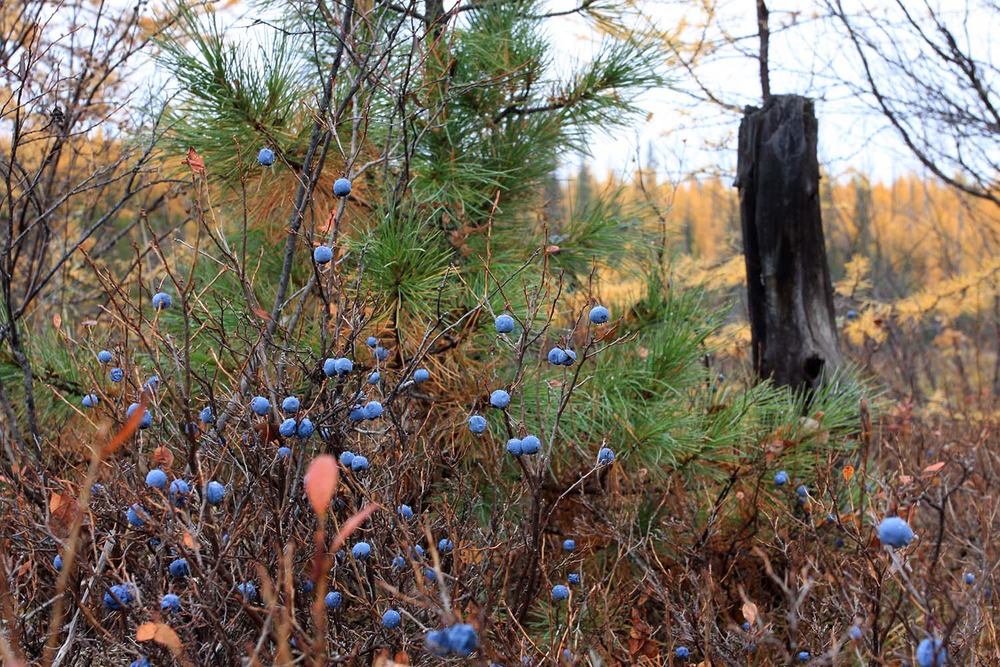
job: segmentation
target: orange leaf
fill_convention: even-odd
[[[157,624],[153,622],[148,622],[141,625],[137,628],[136,635],[137,641],[142,642],[150,641],[155,637]]]
[[[57,330],[61,328],[62,319],[60,313],[55,313],[52,318],[53,324]]]
[[[380,505],[374,503],[364,507],[357,513],[351,517],[344,523],[329,549],[331,553],[335,553],[346,541],[347,537],[352,533],[375,511],[380,508]]]
[[[329,506],[339,483],[339,469],[335,458],[329,455],[319,455],[311,461],[304,478],[304,487],[311,506],[319,517],[323,517]]]
[[[206,172],[206,167],[203,160],[193,147],[189,147],[188,156],[182,163],[188,165],[193,173],[204,175]]]
[[[151,640],[163,645],[175,653],[179,651],[181,647],[180,638],[168,624],[162,623],[148,622],[141,625],[137,628],[136,635],[137,641],[142,642]]]
[[[559,252],[561,248],[557,245],[550,245],[545,248],[545,252],[548,254],[554,254]]]
[[[132,415],[126,422],[123,427],[105,446],[101,454],[102,458],[106,458],[116,451],[125,442],[135,433],[144,416],[146,410],[149,403],[150,396],[147,391],[143,391],[140,396],[139,407],[134,411]]]
[[[50,500],[50,517],[49,526],[53,533],[60,537],[68,537],[70,533],[72,526],[79,514],[79,507],[76,499],[68,495],[61,495],[53,493]]]
[[[945,466],[945,462],[938,462],[924,468],[922,472],[923,472],[925,476],[930,476],[936,473],[941,470]]]
[[[855,468],[850,465],[846,465],[843,469],[842,473],[845,481],[849,483],[853,477],[855,472]]]
[[[169,469],[172,465],[175,457],[169,449],[163,446],[158,446],[153,453],[152,460],[155,465]]]
[[[751,625],[754,624],[757,614],[757,606],[753,603],[748,601],[743,604],[742,609],[742,613],[746,621],[748,621]]]
[[[194,550],[196,548],[196,544],[192,535],[190,531],[185,530],[183,534],[182,542],[190,549]]]

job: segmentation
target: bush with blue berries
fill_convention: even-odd
[[[791,664],[800,653],[888,664],[948,649],[964,661],[995,604],[988,593],[997,561],[985,544],[999,532],[952,524],[950,506],[989,494],[989,479],[954,457],[943,470],[885,454],[910,423],[871,424],[878,394],[853,371],[830,369],[827,383],[805,394],[752,382],[752,368],[715,357],[726,318],[703,289],[683,286],[625,200],[611,191],[553,220],[541,197],[568,144],[629,114],[634,88],[656,77],[642,46],[617,39],[564,90],[547,71],[539,3],[500,2],[463,5],[461,18],[429,28],[392,2],[286,13],[272,54],[230,51],[196,12],[164,30],[164,59],[186,72],[167,130],[188,160],[165,151],[165,174],[182,164],[191,174],[149,200],[165,210],[111,215],[143,232],[133,252],[107,260],[93,256],[59,280],[76,281],[89,269],[101,285],[101,303],[89,310],[58,302],[85,323],[62,324],[57,351],[37,355],[45,372],[26,378],[18,359],[0,358],[4,392],[41,385],[50,417],[29,421],[26,401],[3,414],[2,439],[20,435],[18,445],[0,451],[1,560],[19,618],[0,618],[28,662],[43,661],[50,630],[69,655],[161,664],[299,663],[436,664],[439,657],[488,664],[657,663],[711,656],[712,664]],[[625,276],[642,287],[625,297],[609,287],[613,276]],[[923,586],[911,579],[921,568],[949,574]]]

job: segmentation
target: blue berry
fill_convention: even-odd
[[[429,581],[433,581],[437,579],[437,574],[435,570],[430,568],[426,568],[424,572],[426,577]]]
[[[446,656],[451,652],[450,639],[447,630],[433,630],[428,632],[425,638],[425,645],[428,651],[433,654],[442,657]]]
[[[423,558],[425,552],[422,547],[418,544],[411,548],[411,555],[415,555],[418,558]]]
[[[287,413],[292,414],[297,413],[300,408],[300,402],[298,398],[294,396],[288,396],[282,400],[282,410]]]
[[[199,417],[202,422],[206,424],[210,424],[214,422],[215,417],[211,406],[207,406],[201,410],[199,414]]]
[[[598,465],[601,466],[610,464],[614,461],[615,457],[614,451],[607,447],[602,447],[599,451],[597,462]]]
[[[369,375],[367,380],[369,384],[374,385],[378,383],[380,379],[380,375],[378,371],[372,371]]]
[[[396,556],[393,560],[393,567],[397,569],[401,569],[405,566],[406,560],[401,556]]]
[[[190,571],[188,563],[186,559],[180,558],[171,562],[169,566],[170,574],[175,577],[184,577],[190,574]]]
[[[352,187],[351,181],[346,178],[339,178],[334,182],[333,191],[336,196],[342,198],[346,197],[350,194]]]
[[[170,308],[172,305],[172,299],[169,294],[163,292],[159,292],[152,297],[152,305],[155,310],[161,310]]]
[[[175,612],[179,611],[180,604],[179,603],[179,598],[176,594],[168,593],[163,596],[161,600],[161,610],[165,612]]]
[[[589,317],[590,322],[594,324],[604,324],[608,322],[610,317],[609,311],[606,307],[598,305],[594,307],[590,310]]]
[[[354,456],[352,452],[346,450],[340,454],[339,459],[340,463],[345,466],[351,466]]]
[[[964,580],[967,585],[971,585],[973,584],[975,580],[975,576],[973,573],[969,572],[970,573],[965,573],[964,578]]]
[[[103,364],[109,363],[112,359],[112,355],[110,351],[106,350],[101,350],[97,356],[99,362]]]
[[[169,486],[169,495],[173,504],[176,506],[182,506],[190,490],[188,483],[182,479],[174,479]]]
[[[290,448],[283,446],[284,447],[279,447],[277,453],[277,458],[287,460],[291,458],[291,452]]]
[[[515,320],[508,314],[505,313],[498,316],[495,320],[495,326],[497,333],[504,334],[513,332],[515,328]]]
[[[127,511],[127,520],[130,525],[136,527],[143,526],[149,517],[144,508],[137,504],[130,507]]]
[[[324,374],[328,377],[333,377],[337,374],[336,369],[336,358],[327,358],[323,364],[323,370]]]
[[[507,443],[507,451],[511,454],[516,457],[520,457],[523,453],[522,440],[515,438],[510,438]]]
[[[402,618],[398,611],[391,609],[385,612],[382,617],[383,626],[389,629],[394,629],[400,626]]]
[[[313,256],[314,261],[318,264],[325,264],[330,262],[333,257],[333,251],[327,245],[319,245],[314,249]]]
[[[415,384],[420,384],[430,379],[429,371],[425,369],[421,368],[416,370],[413,374],[413,380]]]
[[[808,487],[804,485],[800,485],[796,490],[797,495],[802,498],[806,498],[809,492]]]
[[[146,485],[149,487],[156,488],[162,490],[167,486],[167,474],[160,469],[153,469],[148,472],[145,479]]]
[[[95,407],[99,402],[99,397],[93,393],[89,393],[83,397],[82,402],[83,407],[87,408],[91,408]]]
[[[151,667],[148,659],[144,657],[139,657],[141,658],[134,660],[131,664],[130,662],[130,667]]]
[[[502,389],[497,389],[492,392],[490,396],[490,402],[492,406],[500,409],[504,409],[509,405],[511,398],[508,392]]]
[[[366,419],[376,419],[382,416],[383,412],[383,406],[377,401],[371,401],[365,405],[364,410]]]
[[[781,486],[788,482],[788,476],[786,471],[782,470],[775,475],[774,482],[776,485]]]
[[[568,583],[572,585],[579,585],[581,579],[580,574],[576,573],[570,573],[567,577]]]
[[[252,601],[256,600],[257,594],[256,586],[251,582],[245,582],[239,584],[237,587],[239,594],[248,601]]]
[[[112,382],[116,383],[121,382],[124,378],[124,371],[120,368],[116,367],[109,370],[109,377]]]
[[[303,418],[299,423],[296,432],[296,436],[301,439],[307,439],[312,436],[315,431],[315,427],[309,418]]]
[[[451,552],[453,549],[453,541],[447,538],[442,538],[438,544],[438,550],[441,552],[446,554]]]
[[[806,662],[809,660],[810,656],[809,652],[805,651],[802,651],[797,654],[797,659],[801,662]]]
[[[366,457],[359,455],[353,457],[351,464],[351,468],[353,472],[359,472],[367,470],[369,467],[369,463]]]
[[[860,627],[855,625],[850,628],[848,635],[851,639],[855,641],[860,640],[862,636],[862,631]]]
[[[572,350],[567,348],[565,351],[566,357],[564,361],[563,360],[563,365],[568,366],[572,366],[576,362],[577,358],[577,354]]]
[[[151,425],[152,419],[152,415],[147,408],[144,412],[139,424],[139,429],[147,429]],[[126,415],[129,419],[141,405],[138,403],[131,403],[126,412]]]
[[[332,591],[327,593],[324,599],[324,602],[327,609],[336,609],[340,607],[342,603],[342,594],[336,591]]]
[[[258,163],[262,166],[269,167],[273,165],[275,160],[275,153],[269,148],[265,147],[260,150],[257,157]]]
[[[360,404],[356,404],[350,409],[348,416],[349,420],[353,422],[359,422],[364,421],[366,417],[364,409]]]
[[[264,396],[256,396],[251,400],[250,405],[252,411],[256,414],[262,416],[267,415],[270,410],[270,402]]]
[[[53,559],[52,564],[55,570],[59,571],[62,567],[63,563],[61,556],[57,554]]]
[[[571,552],[576,549],[576,545],[575,540],[571,539],[566,539],[563,543],[563,550],[566,551]]]
[[[160,379],[156,374],[148,378],[144,386],[147,389],[152,393],[156,393],[158,389],[160,384]]]
[[[856,318],[857,314],[855,310],[851,309],[847,311],[847,318],[852,320]]]
[[[483,433],[486,429],[487,423],[485,418],[480,415],[474,415],[469,418],[468,422],[471,432],[478,435]]]
[[[547,358],[550,364],[557,365],[564,365],[568,358],[567,353],[562,349],[557,347],[550,350],[547,355]]]
[[[552,589],[552,598],[555,600],[566,600],[569,596],[569,590],[567,586],[561,584],[557,584]]]
[[[341,376],[349,374],[353,369],[353,362],[349,359],[345,357],[335,359],[334,366],[336,374]]]
[[[907,522],[898,517],[886,517],[880,524],[878,531],[879,540],[884,544],[896,548],[906,547],[912,540],[915,535]]]
[[[206,485],[206,499],[209,504],[215,506],[221,504],[224,499],[226,491],[225,486],[217,481],[212,480]]]
[[[397,508],[398,514],[404,519],[408,520],[412,518],[414,513],[412,509],[409,505],[403,504]]]
[[[474,627],[469,624],[457,624],[446,630],[448,638],[447,642],[450,652],[459,656],[467,656],[475,650],[478,644],[478,636]]]
[[[368,558],[371,552],[371,548],[369,544],[365,542],[359,542],[352,547],[352,555],[357,559],[363,560]]]
[[[750,630],[751,625],[749,621],[744,621],[742,627],[745,632],[749,632]]]
[[[527,435],[521,441],[521,448],[523,454],[531,455],[539,452],[541,448],[541,442],[538,437],[531,435]]]
[[[373,354],[378,361],[384,361],[388,359],[389,355],[388,349],[382,346],[376,346],[373,351]]]
[[[367,338],[366,341],[367,346],[371,348],[375,348],[378,344],[378,341],[376,337],[372,335]]]
[[[916,653],[916,660],[920,667],[943,667],[947,661],[947,651],[941,639],[936,638],[925,638],[919,643]]]
[[[675,657],[679,660],[688,660],[690,656],[690,650],[686,647],[682,646],[675,649]]]
[[[295,434],[297,425],[295,418],[289,418],[284,420],[279,427],[279,433],[284,437],[290,437]]]
[[[132,588],[126,584],[117,584],[110,587],[109,591],[104,594],[103,601],[105,608],[110,611],[119,611],[123,609],[131,603],[133,598],[132,593]]]

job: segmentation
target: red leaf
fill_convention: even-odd
[[[336,459],[329,455],[320,455],[313,459],[308,468],[304,478],[304,487],[311,506],[319,517],[323,517],[329,506],[339,483],[339,469]]]
[[[259,317],[267,321],[271,321],[273,319],[268,312],[256,305],[251,305],[251,311]]]
[[[930,476],[936,473],[942,469],[946,465],[945,462],[938,462],[923,469],[924,476]]]
[[[373,503],[366,506],[357,513],[351,517],[344,523],[332,544],[329,551],[334,554],[345,543],[347,538],[375,511],[381,506]]]
[[[181,162],[189,166],[192,172],[202,175],[206,174],[206,166],[203,160],[193,147],[189,147],[187,158]]]

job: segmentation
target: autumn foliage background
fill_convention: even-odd
[[[640,93],[664,85],[678,54],[666,57],[620,26],[634,3],[582,12],[607,39],[606,47],[568,73],[553,73],[545,4],[518,0],[448,10],[435,3],[257,3],[251,10],[274,20],[245,41],[224,28],[226,12],[243,6],[13,2],[0,6],[0,146],[3,156],[0,346],[0,660],[5,664],[362,664],[679,664],[728,665],[912,664],[921,639],[942,638],[955,664],[996,664],[997,412],[1000,382],[997,205],[919,173],[882,184],[855,173],[824,175],[821,198],[841,342],[851,362],[810,395],[756,381],[749,359],[736,195],[724,174],[698,172],[673,182],[640,155],[631,174],[596,175],[580,158],[591,132],[627,129],[642,113]],[[472,656],[435,657],[425,644],[428,630],[472,624],[479,642]],[[874,534],[881,518],[906,517],[918,536],[906,550],[886,550]],[[283,397],[296,395],[316,432],[304,438],[281,435]],[[155,468],[191,485],[183,503],[145,482]],[[543,443],[538,456],[511,456],[506,442],[532,435]],[[105,594],[122,583],[135,593],[123,610],[110,609]],[[577,364],[553,367],[546,358],[554,346],[576,351]],[[204,490],[210,479],[225,484],[225,501],[212,506]],[[347,357],[354,369],[341,375],[324,372],[324,360]],[[516,331],[500,336],[493,323],[503,311],[516,317]],[[357,407],[376,400],[385,410],[379,418],[358,420]],[[513,397],[509,408],[491,407],[490,393],[502,387]],[[349,198],[334,197],[333,182],[344,175],[353,181]],[[607,325],[587,319],[595,303],[611,309]],[[158,291],[172,295],[173,307],[156,311],[150,301]],[[320,244],[334,249],[332,263],[311,261]],[[368,469],[344,463],[344,451],[367,457]],[[485,434],[470,433],[468,418],[486,416]],[[399,629],[381,622],[390,608],[403,613]],[[612,465],[596,465],[602,446],[616,452]],[[250,409],[254,395],[270,400],[264,415]],[[160,607],[169,592],[181,601],[176,613]],[[178,557],[188,562],[187,577],[168,571]],[[256,161],[265,146],[277,155],[271,167]],[[343,594],[341,607],[323,604],[329,590]],[[552,598],[556,585],[570,585],[568,601]],[[367,560],[351,554],[361,541],[372,548]]]

